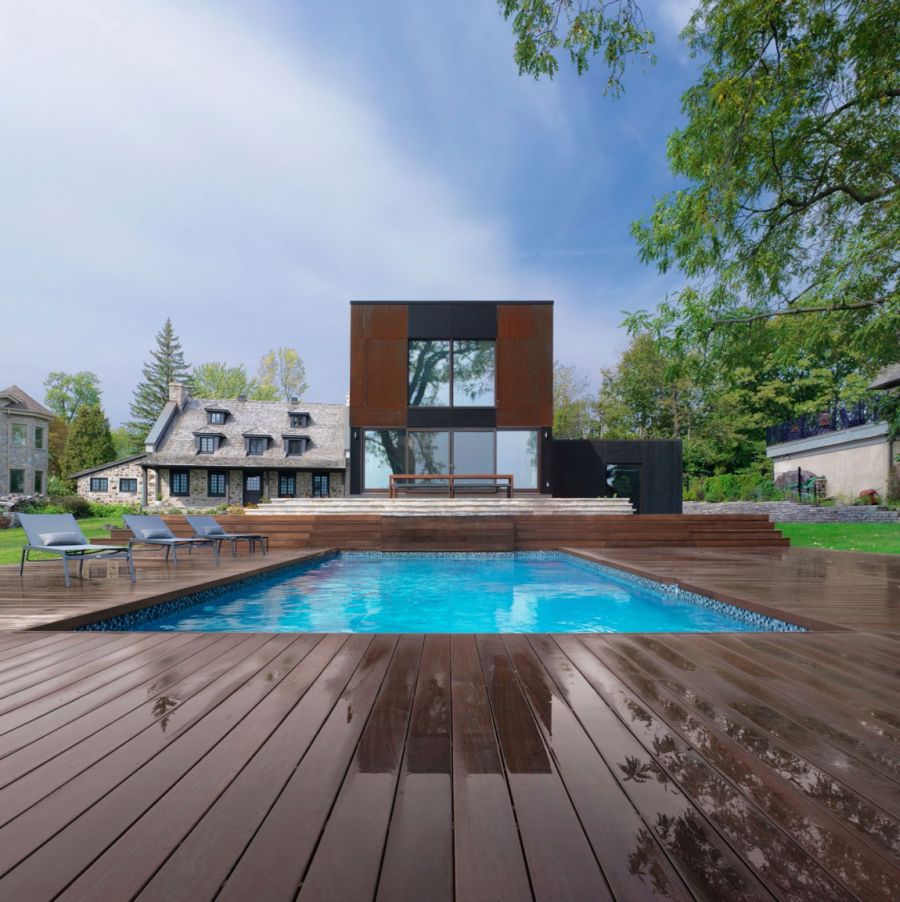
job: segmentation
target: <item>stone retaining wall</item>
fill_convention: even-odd
[[[831,522],[896,523],[900,526],[900,512],[871,506],[842,505],[828,506],[817,506],[788,501],[776,502],[725,502],[717,503],[684,501],[683,506],[683,514],[767,514],[773,522]]]

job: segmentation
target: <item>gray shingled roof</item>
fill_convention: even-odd
[[[0,397],[12,398],[12,403],[3,409],[10,410],[22,413],[28,413],[47,418],[53,418],[53,413],[29,395],[16,385],[12,385],[7,388],[0,391]]]
[[[156,451],[147,455],[146,465],[154,467],[189,466],[218,467],[263,467],[271,469],[301,469],[310,468],[345,469],[345,420],[347,408],[339,404],[318,404],[302,401],[298,403],[205,399],[190,398],[182,410],[178,412],[157,443]],[[214,454],[197,454],[195,433],[202,433],[209,430],[226,436]],[[246,455],[244,435],[249,433],[271,435],[270,448],[262,455]],[[309,447],[303,455],[286,457],[283,438],[287,435],[310,438]],[[225,409],[230,412],[224,424],[208,425],[207,408]],[[290,428],[289,412],[309,414],[309,426],[305,428]]]
[[[75,473],[69,474],[68,479],[74,479],[105,470],[120,466],[130,462],[140,460],[146,456],[143,452],[89,468]]]

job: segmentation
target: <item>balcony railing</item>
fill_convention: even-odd
[[[774,426],[766,427],[766,445],[774,445],[838,431],[879,421],[882,417],[879,412],[878,399],[867,399],[852,404],[838,402],[830,408],[816,413],[805,414]]]

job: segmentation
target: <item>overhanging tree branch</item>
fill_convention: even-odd
[[[811,313],[834,312],[840,312],[846,310],[862,309],[882,306],[892,300],[892,298],[879,298],[855,303],[796,308],[769,311],[744,317],[719,318],[713,321],[712,326],[736,324],[748,324],[753,322],[781,316],[791,316]]]

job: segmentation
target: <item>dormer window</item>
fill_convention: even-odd
[[[306,428],[309,426],[310,418],[309,413],[305,412],[289,412],[290,428]]]
[[[218,447],[218,436],[205,435],[198,438],[198,453],[205,454],[214,454]]]
[[[247,455],[260,455],[264,454],[268,446],[268,439],[260,437],[249,437],[247,440]]]
[[[307,448],[309,438],[301,437],[299,438],[287,438],[285,442],[285,450],[286,456],[302,456]]]
[[[206,408],[208,425],[225,425],[229,412],[230,411],[221,408]]]

